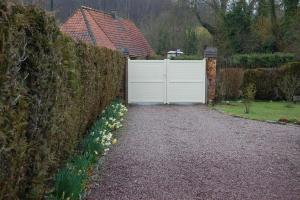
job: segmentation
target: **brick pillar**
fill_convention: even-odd
[[[206,59],[206,66],[207,84],[207,102],[214,102],[216,99],[216,79],[217,73],[216,75],[217,69],[217,49],[215,48],[209,47],[205,49],[204,54],[204,55]]]

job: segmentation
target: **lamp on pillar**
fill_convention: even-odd
[[[216,76],[217,68],[217,48],[213,47],[206,47],[204,51],[204,56],[206,60],[206,66],[207,84],[207,101],[210,103],[214,102],[216,99],[216,80],[217,74]]]
[[[207,58],[217,58],[217,48],[213,47],[206,47],[204,50],[204,57]]]

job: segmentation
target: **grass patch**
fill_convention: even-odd
[[[277,121],[281,119],[286,119],[290,120],[294,119],[299,121],[300,119],[300,104],[294,104],[285,102],[257,101],[253,102],[251,105],[251,110],[249,114],[246,114],[244,104],[238,101],[231,101],[230,103],[224,104],[217,104],[215,107],[216,109],[232,115],[240,116],[246,118],[267,121],[265,120]]]

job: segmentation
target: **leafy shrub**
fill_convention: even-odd
[[[118,95],[122,81],[125,59],[117,52],[76,42],[60,33],[53,17],[49,17],[41,10],[31,7],[26,8],[22,6],[13,4],[10,0],[9,7],[7,1],[0,1],[0,132],[0,199],[41,199],[44,193],[48,192],[47,187],[56,169],[69,158],[80,140],[101,111]]]
[[[236,99],[240,97],[241,95],[241,93],[240,89],[243,82],[244,70],[240,68],[223,68],[225,69],[221,69],[218,74],[218,81],[217,79],[218,89],[217,88],[218,98],[220,99]]]
[[[257,69],[249,69],[245,71],[242,86],[242,90],[243,90],[250,84],[254,84],[256,87],[256,94],[255,99],[262,100],[271,100],[280,99],[282,95],[279,91],[277,84],[277,81],[280,75],[280,73],[278,73],[278,69],[267,69],[259,68]]]
[[[256,90],[256,88],[254,84],[249,84],[248,87],[247,85],[243,91],[243,95],[244,99],[243,98],[243,103],[245,107],[245,113],[248,114],[250,113],[250,107],[252,102],[255,98]]]
[[[260,53],[261,54],[238,54],[233,56],[232,58],[232,62],[233,66],[236,66],[246,68],[275,68],[280,66],[289,62],[295,61],[295,55],[290,53],[268,53],[264,54]]]

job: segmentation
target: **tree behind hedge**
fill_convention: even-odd
[[[51,184],[51,177],[56,170],[71,154],[88,127],[106,105],[116,98],[120,88],[125,60],[119,53],[106,49],[101,49],[81,43],[77,43],[60,33],[53,17],[49,17],[42,11],[32,7],[27,8],[4,1],[0,1],[0,8],[0,148],[0,199],[35,199],[42,198]]]

